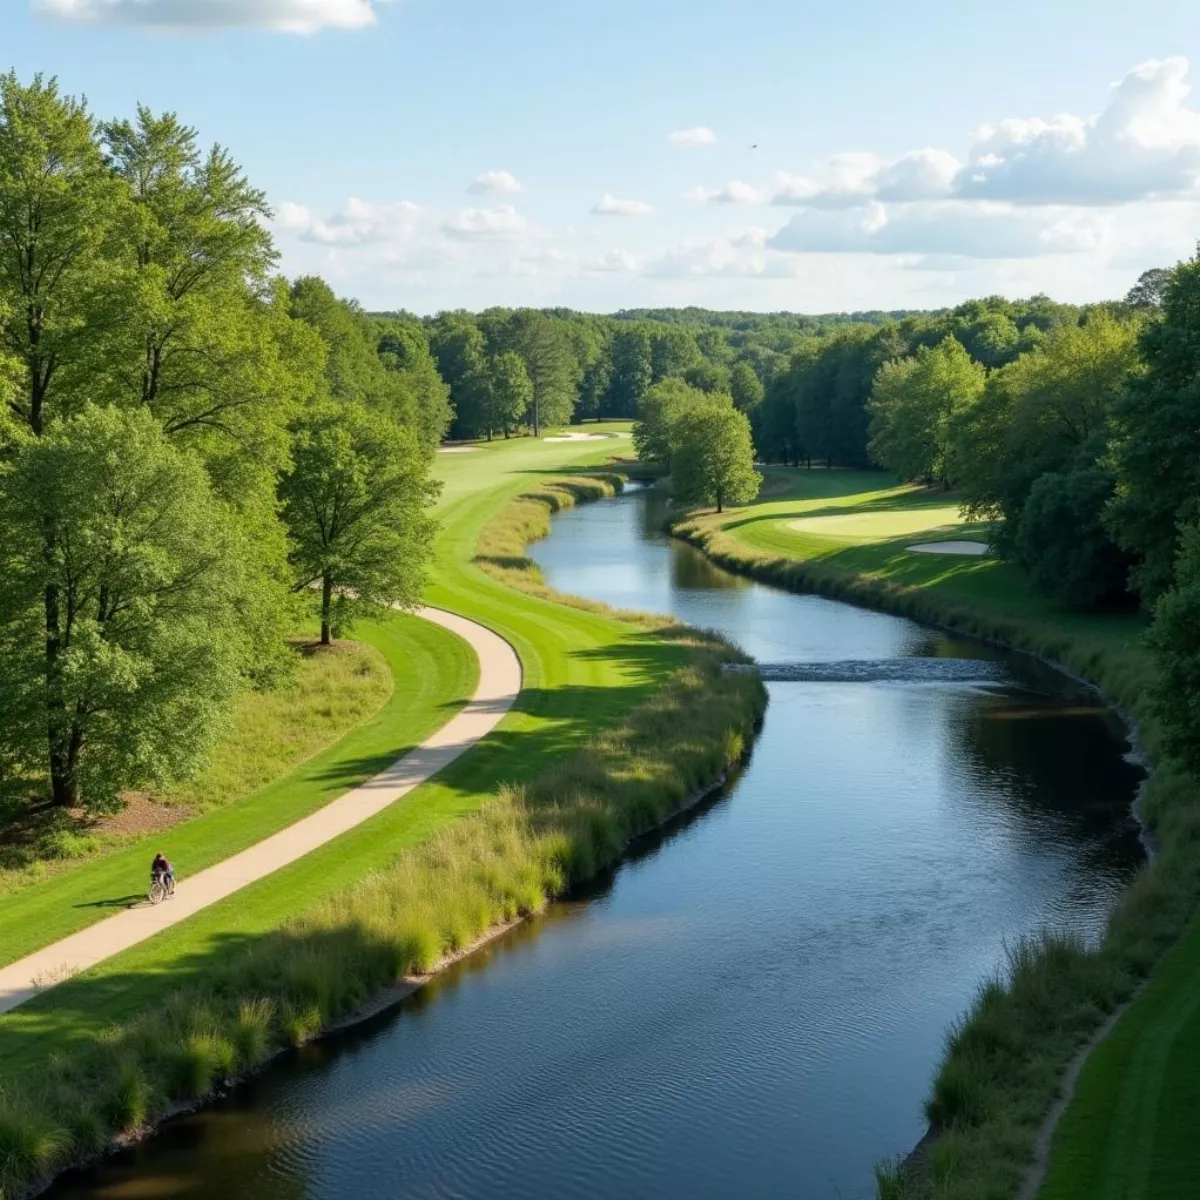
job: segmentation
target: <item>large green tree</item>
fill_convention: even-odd
[[[1114,452],[1119,486],[1110,510],[1110,527],[1118,542],[1139,560],[1133,572],[1134,586],[1150,602],[1172,584],[1180,527],[1200,520],[1200,254],[1176,268],[1166,289],[1160,317],[1146,324],[1139,345],[1145,371],[1135,374],[1114,406]]]
[[[884,363],[876,377],[871,400],[870,450],[876,461],[906,479],[939,480],[948,487],[948,449],[952,417],[976,402],[984,389],[984,369],[973,361],[957,339],[945,339],[933,348],[921,347],[915,356]]]
[[[57,805],[109,807],[125,788],[170,782],[198,765],[238,684],[245,633],[242,612],[255,579],[243,569],[247,547],[228,506],[216,498],[200,458],[167,440],[149,410],[87,407],[23,443],[9,472],[0,479],[5,535],[0,542],[0,566],[5,582],[0,608],[4,669],[0,674],[0,705],[9,746],[25,764],[43,764]]]
[[[313,595],[320,621],[322,644],[328,644],[337,629],[345,629],[358,613],[395,605],[412,606],[420,599],[435,526],[426,510],[437,495],[437,485],[428,479],[428,459],[413,429],[398,425],[389,415],[352,400],[330,400],[307,407],[295,424],[291,467],[279,484],[284,516],[291,539],[296,591],[301,595]]]
[[[749,421],[745,414],[735,410],[729,397],[714,396],[691,409],[673,424],[672,480],[675,495],[685,503],[715,505],[719,513],[725,506],[746,504],[757,496],[763,478],[754,468],[753,446]]]
[[[518,310],[509,317],[503,328],[502,343],[496,348],[514,350],[522,357],[533,389],[533,397],[528,417],[534,436],[540,436],[543,427],[567,424],[572,417],[577,395],[576,364],[569,339],[557,321],[536,310]]]
[[[488,439],[492,438],[494,432],[501,432],[507,437],[530,409],[533,398],[533,387],[521,356],[513,351],[503,351],[485,364],[482,371],[484,400],[483,411],[483,423]]]
[[[670,473],[672,451],[676,438],[676,424],[691,411],[710,401],[708,394],[690,387],[679,378],[665,378],[648,389],[642,400],[637,421],[633,426],[632,435],[635,448],[641,461],[660,464]]]
[[[604,416],[629,418],[636,416],[643,398],[652,381],[651,344],[649,335],[643,327],[636,325],[619,329],[612,341],[612,367],[608,390],[603,407]]]

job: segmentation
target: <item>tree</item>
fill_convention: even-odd
[[[413,430],[397,425],[389,416],[353,401],[326,401],[313,405],[296,420],[291,467],[279,485],[284,517],[291,539],[296,591],[306,595],[315,584],[322,644],[328,645],[336,628],[345,628],[359,612],[394,605],[412,606],[420,597],[435,526],[426,511],[439,490],[427,477],[427,459]]]
[[[486,400],[484,368],[486,350],[483,335],[470,313],[441,313],[433,323],[430,344],[440,375],[449,387],[455,414],[453,435],[460,438],[475,437],[486,430],[485,404]]]
[[[739,361],[732,369],[730,381],[730,390],[735,407],[740,411],[751,415],[763,401],[765,391],[762,383],[749,362]]]
[[[712,394],[728,393],[730,389],[730,373],[727,367],[702,360],[686,368],[683,373],[683,378],[690,387]]]
[[[886,362],[877,374],[871,400],[870,450],[876,461],[906,479],[940,480],[948,487],[948,447],[952,416],[976,403],[983,390],[985,376],[983,368],[973,361],[958,341],[947,338],[933,348],[921,347],[914,357]]]
[[[695,365],[700,358],[700,352],[693,335],[685,328],[678,326],[661,326],[653,329],[650,334],[652,383],[657,383],[668,377],[680,375],[689,367]]]
[[[391,403],[396,414],[415,412],[418,438],[426,452],[432,455],[443,440],[454,417],[448,386],[439,373],[428,339],[419,321],[405,313],[374,321],[378,357],[392,380]]]
[[[542,427],[561,425],[570,422],[576,400],[575,363],[569,341],[554,320],[535,310],[519,310],[511,315],[504,330],[502,349],[513,349],[523,358],[533,390],[533,401],[528,415],[535,438],[540,436]]]
[[[621,328],[612,339],[612,366],[609,386],[604,405],[605,415],[617,417],[631,417],[636,415],[652,379],[651,346],[649,335],[642,326]]]
[[[749,503],[758,493],[763,478],[753,467],[753,447],[749,421],[745,414],[737,411],[728,397],[714,397],[688,411],[685,418],[675,422],[672,479],[676,496],[689,504],[715,504],[717,511],[722,512],[726,504],[738,505]]]
[[[1126,295],[1125,303],[1136,309],[1158,310],[1162,309],[1174,270],[1167,268],[1153,268],[1142,273],[1135,284]]]
[[[1178,546],[1178,529],[1200,517],[1200,254],[1175,268],[1164,298],[1161,318],[1147,322],[1140,338],[1140,355],[1145,370],[1132,375],[1113,407],[1113,448],[1119,485],[1109,513],[1109,525],[1118,543],[1138,560],[1132,575],[1133,586],[1151,603],[1171,585]]]
[[[706,394],[690,387],[678,378],[667,378],[650,387],[643,398],[638,419],[633,428],[632,435],[635,448],[641,461],[659,463],[669,472],[671,468],[671,455],[676,436],[675,423],[692,410],[707,402],[709,398]]]
[[[521,356],[514,351],[504,351],[488,362],[483,371],[484,425],[489,441],[496,430],[503,432],[506,437],[530,409],[533,397],[533,388]]]
[[[83,103],[60,95],[55,82],[45,83],[40,76],[26,87],[11,73],[0,78],[0,348],[15,364],[17,380],[8,397],[9,414],[35,435],[41,435],[55,418],[81,407],[96,353],[110,331],[128,316],[129,291],[112,254],[117,228],[129,212],[126,192],[104,162],[93,120]]]
[[[0,678],[0,705],[10,746],[15,739],[27,759],[44,762],[55,805],[101,808],[113,805],[122,789],[170,782],[198,765],[238,687],[244,631],[241,614],[254,579],[241,567],[246,550],[227,506],[216,499],[201,460],[168,441],[150,411],[88,406],[24,443],[0,486],[5,528],[0,561],[6,583],[0,609],[0,636],[6,667]],[[35,737],[45,749],[35,754]]]
[[[1155,710],[1165,730],[1168,747],[1180,757],[1193,773],[1200,774],[1200,524],[1190,523],[1180,531],[1180,547],[1173,586],[1161,595],[1155,607],[1155,621],[1148,638],[1156,655],[1159,669],[1153,695]]]
[[[1103,524],[1103,514],[1114,490],[1113,474],[1096,464],[1060,472],[1049,472],[1040,476],[1031,487],[1015,540],[1016,555],[1038,591],[1068,608],[1087,609],[1104,606],[1125,595],[1130,559],[1113,542]]]

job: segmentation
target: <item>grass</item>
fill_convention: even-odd
[[[1066,613],[1032,593],[1018,568],[1001,560],[920,555],[906,549],[918,531],[924,540],[986,537],[987,529],[946,520],[944,494],[889,485],[873,473],[772,470],[762,503],[729,514],[694,516],[675,530],[723,565],[785,587],[816,592],[888,610],[1029,650],[1095,683],[1133,716],[1156,770],[1141,794],[1140,814],[1155,836],[1161,854],[1140,875],[1112,915],[1104,945],[1092,952],[1072,940],[1048,936],[1015,946],[1005,972],[983,984],[971,1009],[948,1034],[945,1054],[933,1081],[926,1111],[934,1135],[907,1164],[880,1164],[875,1175],[879,1200],[1011,1200],[1033,1161],[1035,1138],[1071,1060],[1118,1007],[1135,995],[1161,961],[1153,978],[1088,1061],[1056,1134],[1042,1200],[1154,1199],[1192,1194],[1198,1162],[1192,1127],[1200,1093],[1191,1065],[1200,1045],[1200,921],[1189,921],[1200,892],[1200,812],[1196,782],[1165,756],[1151,696],[1155,665],[1142,640],[1144,622],[1137,615]]]
[[[205,770],[195,779],[151,798],[165,808],[178,810],[179,820],[236,802],[290,772],[298,764],[339,740],[344,734],[376,713],[392,694],[395,681],[385,657],[373,646],[345,642],[333,652],[314,652],[310,646],[297,644],[295,676],[282,688],[247,693],[239,700]],[[138,830],[106,830],[104,821],[97,824],[57,810],[43,810],[37,822],[0,849],[0,898],[61,873],[82,859],[101,856],[137,838]]]
[[[373,775],[445,721],[472,694],[477,678],[477,664],[468,646],[457,637],[418,618],[398,614],[378,623],[364,623],[355,634],[381,657],[390,678],[401,681],[373,717],[361,723],[333,745],[243,799],[175,826],[168,835],[154,834],[137,837],[106,854],[6,896],[0,910],[0,963],[8,963],[101,919],[143,896],[151,857],[161,843],[184,877],[222,860],[298,820]],[[335,680],[344,668],[329,655],[330,678]]]
[[[42,995],[0,1019],[0,1094],[21,1095],[17,1117],[65,1132],[75,1153],[122,1125],[105,1114],[156,1114],[168,1100],[167,1079],[216,1073],[229,1060],[225,1044],[271,1046],[305,1039],[400,972],[423,968],[497,920],[534,908],[572,881],[612,860],[632,832],[654,823],[694,785],[709,782],[742,751],[764,699],[755,677],[720,672],[728,648],[663,620],[629,622],[602,608],[559,603],[532,572],[487,559],[514,558],[512,501],[549,488],[558,504],[594,489],[595,483],[562,486],[562,473],[603,464],[614,446],[521,441],[439,459],[445,482],[429,601],[488,624],[512,642],[523,662],[524,688],[513,710],[493,733],[427,784],[348,834],[173,928]],[[516,527],[539,516],[523,501]]]

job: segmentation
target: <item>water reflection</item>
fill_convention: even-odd
[[[928,671],[913,679],[773,682],[767,722],[743,776],[701,810],[645,844],[624,867],[460,965],[390,1014],[287,1059],[214,1109],[174,1124],[162,1137],[58,1188],[61,1197],[171,1195],[340,1200],[364,1194],[415,1197],[794,1197],[828,1200],[869,1196],[871,1162],[909,1147],[922,1132],[920,1105],[947,1026],[1003,957],[1005,943],[1048,922],[1094,938],[1140,855],[1128,808],[1137,773],[1123,758],[1120,731],[1089,694],[1028,660],[819,598],[787,595],[729,575],[658,532],[657,500],[634,496],[566,513],[536,553],[552,585],[628,607],[654,609],[725,630],[764,661],[837,664],[895,659],[986,660],[986,684]]]

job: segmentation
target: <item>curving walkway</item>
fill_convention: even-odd
[[[382,811],[437,773],[488,734],[511,708],[521,687],[521,664],[514,650],[503,638],[478,623],[439,609],[421,608],[418,615],[465,639],[479,657],[479,682],[474,696],[455,717],[416,748],[378,775],[301,820],[224,861],[178,883],[174,898],[154,908],[145,903],[117,914],[0,969],[0,1013],[9,1012],[46,989],[141,942],[297,860]]]

